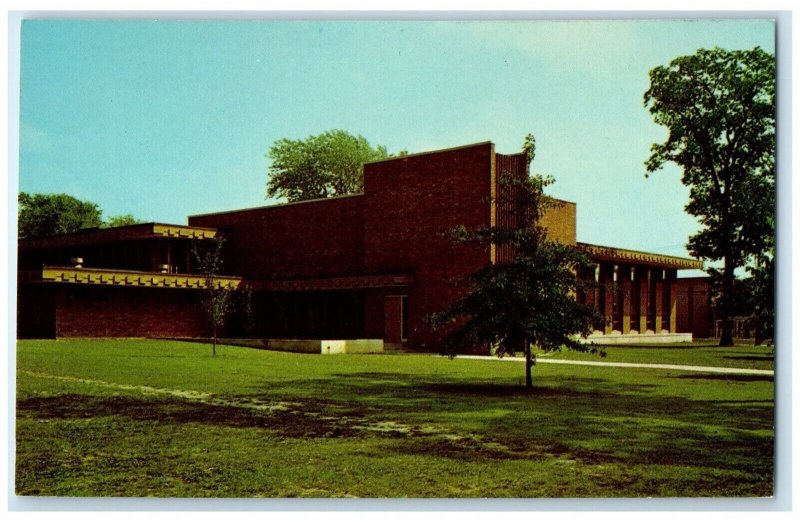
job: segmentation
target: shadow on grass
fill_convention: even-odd
[[[567,397],[574,396],[583,396],[587,392],[572,388],[557,388],[545,385],[537,384],[528,390],[520,384],[509,382],[499,382],[495,379],[473,380],[468,382],[458,379],[443,378],[434,382],[429,376],[379,372],[354,372],[332,374],[331,379],[303,381],[303,386],[307,389],[314,389],[327,396],[333,388],[346,390],[350,394],[360,397],[375,397],[380,396],[399,400],[423,398],[430,399],[432,403],[442,401],[472,399],[514,399],[523,400],[537,397],[552,396]],[[581,379],[581,383],[587,387],[604,381],[598,379]],[[302,384],[298,381],[287,384],[290,388]],[[653,386],[643,385],[636,390],[642,391]]]
[[[727,381],[732,382],[770,382],[774,381],[774,377],[770,375],[735,374],[702,373],[698,372],[693,374],[683,374],[671,377],[675,379],[699,380]]]
[[[488,448],[462,440],[444,441],[431,438],[411,438],[393,449],[406,454],[433,454],[466,460],[513,455],[530,460],[554,456],[590,464],[612,463],[705,466],[732,470],[747,469],[768,475],[772,473],[773,439],[747,431],[770,429],[773,423],[772,401],[695,400],[678,395],[658,395],[661,385],[646,383],[619,383],[597,378],[539,379],[535,388],[529,391],[519,385],[488,380],[465,383],[457,379],[432,381],[429,376],[392,374],[396,386],[387,388],[388,375],[379,371],[335,375],[336,394],[328,381],[306,381],[303,385],[321,396],[353,397],[367,413],[388,411],[402,419],[416,419],[422,422],[444,418],[454,425],[480,433],[484,440],[499,444],[500,448]],[[721,376],[714,374],[711,379],[732,377],[734,381],[749,382],[761,380],[761,376]]]
[[[62,419],[80,419],[109,416],[123,416],[135,421],[144,421],[174,424],[197,423],[235,428],[261,428],[275,430],[281,436],[299,438],[352,436],[354,431],[347,426],[337,423],[335,419],[318,418],[321,408],[312,401],[303,402],[303,410],[275,411],[270,414],[242,407],[223,406],[173,399],[142,399],[130,397],[101,397],[69,394],[50,397],[33,397],[16,402],[18,415],[30,415],[37,418]]]
[[[745,355],[736,355],[734,356],[724,356],[723,359],[732,360],[746,361],[757,362],[774,362],[774,355],[755,355],[751,356]]]
[[[363,429],[394,421],[414,427],[433,426],[436,432],[414,429],[409,431],[371,430],[369,436],[382,438],[381,454],[431,455],[465,461],[501,459],[539,460],[555,457],[591,465],[609,463],[698,466],[772,475],[773,437],[754,432],[772,428],[772,402],[716,400],[694,400],[678,395],[654,393],[655,384],[620,383],[596,378],[539,379],[531,392],[518,385],[488,379],[465,383],[456,376],[434,380],[428,375],[369,372],[358,372],[315,379],[263,383],[258,394],[247,394],[248,399],[266,402],[288,400],[295,404],[290,411],[264,412],[246,408],[192,402],[174,398],[148,398],[72,395],[28,398],[18,401],[17,410],[21,417],[68,419],[119,416],[138,421],[172,424],[194,423],[235,428],[258,428],[272,431],[276,437],[308,439],[368,436]],[[761,376],[712,376],[727,379],[758,380]]]
[[[681,350],[690,350],[712,348],[719,348],[719,344],[712,344],[674,343],[652,344],[607,344],[595,343],[595,345],[603,348],[636,349],[642,349],[652,351],[658,349]]]

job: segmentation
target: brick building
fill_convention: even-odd
[[[244,282],[252,288],[256,337],[328,339],[378,338],[423,349],[437,349],[444,335],[428,328],[426,318],[465,293],[465,277],[487,264],[510,258],[509,248],[453,243],[447,233],[459,226],[472,228],[507,225],[515,217],[499,180],[503,175],[526,175],[525,155],[497,155],[491,142],[395,158],[365,165],[363,194],[209,214],[189,216],[189,226],[147,224],[20,241],[19,336],[117,336],[192,337],[205,335],[194,301],[204,281],[192,273],[189,244],[222,235],[225,239],[225,277],[218,283],[237,287]],[[559,200],[542,220],[551,238],[583,248],[599,265],[595,272],[582,275],[598,282],[596,291],[577,297],[598,305],[608,322],[596,327],[605,339],[678,332],[679,317],[676,270],[703,267],[699,261],[576,242],[576,204]],[[242,335],[236,321],[229,321],[229,335]]]
[[[207,335],[205,323],[197,305],[199,289],[204,287],[205,279],[192,273],[191,242],[213,239],[217,234],[215,230],[152,223],[105,229],[90,229],[71,234],[19,240],[18,252],[17,333],[22,338],[91,337],[199,337]],[[241,277],[224,277],[217,284],[234,287],[240,285]]]

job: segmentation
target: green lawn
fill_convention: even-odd
[[[738,344],[733,347],[719,348],[716,343],[701,341],[700,342],[653,345],[601,346],[606,353],[606,358],[600,359],[594,354],[564,350],[550,353],[536,352],[537,357],[543,357],[557,359],[638,363],[685,364],[704,366],[774,370],[774,347],[754,346],[750,344]]]
[[[127,496],[406,497],[765,496],[772,495],[774,382],[768,377],[539,364],[534,370],[535,391],[524,392],[522,364],[419,355],[331,356],[292,354],[222,346],[216,358],[205,345],[162,341],[20,341],[17,352],[16,492],[23,495]],[[677,349],[671,362],[707,364],[711,348]]]

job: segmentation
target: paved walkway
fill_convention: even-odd
[[[774,376],[774,370],[766,370],[739,368],[683,365],[612,362],[568,360],[541,358],[536,358],[536,363],[594,366],[660,369],[684,371],[710,373],[762,375]],[[518,357],[506,357],[500,358],[492,356],[482,356],[460,355],[457,357],[460,358],[520,362],[524,362],[524,358]]]

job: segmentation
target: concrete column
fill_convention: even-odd
[[[587,303],[595,308],[602,315],[603,308],[602,305],[603,294],[601,286],[601,269],[599,264],[587,275],[587,279],[590,283],[589,288],[586,293]],[[599,324],[593,324],[592,326],[593,330],[601,329]]]
[[[605,334],[607,335],[612,333],[613,325],[613,307],[614,295],[613,288],[614,284],[613,277],[613,264],[605,264],[601,266],[601,283],[602,285],[604,298],[602,302],[603,304],[603,315],[606,322],[604,329]]]
[[[631,266],[620,266],[618,273],[618,281],[621,285],[622,297],[622,334],[629,334],[631,327],[631,292],[632,288],[631,275]]]
[[[662,268],[653,270],[655,279],[655,313],[654,330],[656,334],[660,333],[664,325],[662,320],[663,314],[663,293],[664,289],[663,272]]]
[[[695,330],[695,320],[694,316],[695,308],[695,290],[693,284],[689,284],[687,290],[687,326],[686,331],[694,334]]]
[[[667,290],[669,298],[669,329],[670,333],[677,333],[677,294],[676,289],[677,269],[669,269],[667,272]]]
[[[637,277],[639,280],[639,302],[640,306],[638,311],[639,315],[639,332],[642,334],[646,333],[647,329],[647,320],[649,301],[649,288],[651,273],[651,269],[647,267],[637,267]]]

